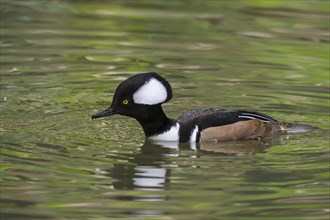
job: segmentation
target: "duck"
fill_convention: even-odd
[[[233,141],[255,139],[261,139],[277,133],[290,132],[299,132],[314,129],[312,126],[280,122],[272,117],[268,115],[254,111],[240,110],[230,110],[217,108],[197,109],[185,113],[176,119],[168,118],[162,107],[163,104],[171,100],[173,95],[171,85],[165,78],[154,72],[138,73],[130,77],[119,84],[114,94],[110,107],[91,116],[92,120],[93,119],[116,115],[120,115],[130,117],[136,119],[141,126],[147,139],[157,141],[165,141],[181,143],[191,143]]]

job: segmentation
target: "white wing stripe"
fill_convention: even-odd
[[[275,121],[273,119],[263,116],[255,114],[249,113],[242,113],[242,115],[245,115],[253,117],[256,119],[264,119],[268,121]]]
[[[257,119],[263,122],[269,122],[269,120],[261,120],[261,119],[249,116],[237,116],[240,118],[254,119]]]

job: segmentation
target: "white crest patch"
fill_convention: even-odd
[[[168,130],[163,133],[149,137],[150,139],[158,141],[174,141],[178,142],[179,140],[179,131],[180,125],[177,123],[174,125]]]
[[[138,104],[155,105],[164,102],[167,98],[167,91],[165,86],[158,80],[154,78],[152,78],[143,85],[133,94],[133,98],[134,102]]]

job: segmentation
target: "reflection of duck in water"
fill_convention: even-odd
[[[115,163],[112,168],[108,169],[102,169],[103,175],[110,176],[114,179],[112,186],[116,189],[131,189],[149,191],[161,191],[165,189],[167,183],[169,183],[170,169],[165,168],[168,164],[172,164],[172,162],[168,160],[169,157],[178,156],[176,149],[167,148],[150,142],[146,141],[139,151],[139,152],[128,155],[128,163]],[[145,200],[156,199],[153,197],[149,197]],[[133,199],[143,199],[140,196]],[[160,199],[161,195],[158,199]]]
[[[197,167],[194,161],[194,158],[201,158],[204,156],[217,155],[246,155],[259,152],[272,145],[274,141],[279,141],[279,138],[272,138],[265,141],[250,140],[246,141],[236,141],[220,143],[202,143],[197,145],[198,152],[191,148],[196,146],[188,143],[175,145],[170,142],[157,142],[146,139],[145,142],[138,151],[138,152],[124,156],[128,162],[124,163],[114,163],[110,169],[99,169],[100,174],[114,178],[111,184],[114,189],[125,190],[130,189],[146,191],[163,191],[170,186],[171,172],[171,168],[179,166],[175,157],[180,157],[181,153],[186,154],[188,150],[192,153],[188,153],[192,158],[190,166],[193,167]],[[165,200],[165,195],[154,193],[146,196],[138,195],[133,197],[119,196],[119,199],[154,201]]]
[[[164,148],[175,149],[178,153],[180,149],[188,149],[200,152],[199,156],[202,156],[204,154],[210,154],[235,155],[240,155],[240,156],[252,154],[264,151],[265,149],[270,147],[274,145],[281,145],[281,140],[278,135],[270,137],[260,140],[259,139],[255,140],[234,141],[216,142],[204,142],[196,144],[187,142],[188,143],[178,143],[165,141],[161,141],[149,140],[147,138],[145,143],[147,143],[163,147]],[[174,155],[176,154],[171,154]]]
[[[281,132],[285,131],[294,132],[305,131],[314,128],[310,126],[281,123],[269,116],[261,113],[248,111],[238,110],[205,109],[195,110],[184,114],[176,120],[169,119],[164,113],[161,105],[172,98],[172,91],[169,83],[163,78],[155,73],[142,73],[131,77],[121,83],[115,92],[111,106],[105,110],[92,116],[92,118],[98,118],[118,114],[134,118],[140,123],[147,138],[159,141],[168,141],[184,143],[187,142],[193,144],[201,142],[215,142],[233,140],[257,139]]]

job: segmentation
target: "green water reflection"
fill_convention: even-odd
[[[1,122],[1,218],[8,219],[147,219],[329,219],[329,22],[328,2],[320,0],[308,1],[243,0],[231,1],[157,1],[145,0],[137,1],[1,0],[1,94],[0,98]],[[323,129],[314,132],[276,136],[261,142],[233,142],[196,146],[195,150],[187,146],[165,146],[145,141],[142,130],[134,120],[119,116],[95,121],[89,120],[92,114],[109,105],[114,90],[121,81],[137,72],[157,71],[173,85],[174,99],[163,107],[168,115],[174,118],[191,109],[214,107],[232,109],[249,109],[266,113],[282,121],[309,124]]]

